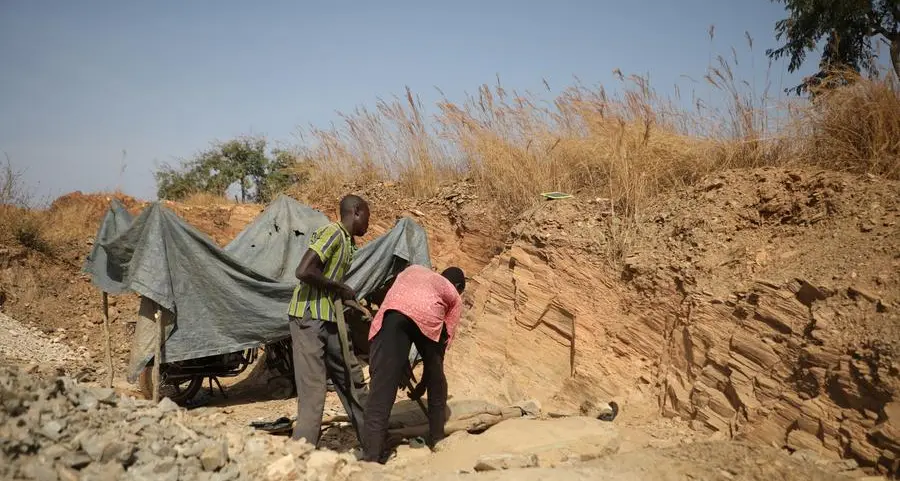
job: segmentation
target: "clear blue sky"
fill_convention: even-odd
[[[152,173],[156,165],[192,155],[213,141],[247,133],[263,134],[273,141],[291,141],[298,125],[325,125],[337,119],[336,112],[374,104],[377,98],[400,94],[407,84],[427,102],[436,100],[435,85],[454,101],[499,76],[507,89],[539,90],[543,78],[557,91],[571,84],[574,75],[586,83],[613,83],[612,69],[651,76],[654,87],[667,92],[683,73],[701,79],[711,56],[738,48],[744,77],[749,79],[752,59],[759,86],[766,69],[765,49],[774,45],[774,22],[786,15],[781,5],[762,0],[533,1],[438,2],[385,0],[378,2],[220,1],[3,0],[0,11],[0,147],[42,196],[57,196],[77,189],[87,192],[119,188],[143,199],[156,197]],[[798,76],[784,73],[784,64],[775,64],[772,78],[774,91],[795,84]],[[744,31],[755,37],[754,55],[747,53]],[[707,32],[709,25],[716,25],[716,39],[711,47]],[[125,172],[119,175],[123,149],[127,152]]]

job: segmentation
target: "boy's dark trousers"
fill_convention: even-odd
[[[409,362],[408,358],[411,346],[415,344],[423,362],[424,371],[422,381],[427,387],[429,434],[428,444],[432,446],[445,436],[444,428],[447,396],[447,383],[443,368],[444,352],[446,344],[446,328],[440,342],[435,342],[424,335],[414,321],[398,311],[390,310],[385,314],[381,328],[371,342],[369,363],[370,377],[368,398],[364,414],[363,442],[364,460],[374,462],[384,462],[389,419],[399,385],[408,374]]]

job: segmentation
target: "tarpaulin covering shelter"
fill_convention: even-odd
[[[162,306],[175,321],[166,327],[164,361],[172,362],[240,351],[289,337],[286,310],[295,286],[294,271],[308,245],[310,234],[330,221],[325,215],[286,196],[281,196],[271,204],[231,242],[223,248],[160,203],[153,203],[133,219],[119,202],[113,201],[99,229],[93,249],[83,268],[97,287],[111,294],[134,292]],[[360,248],[354,257],[346,282],[362,298],[377,289],[409,263],[431,267],[426,232],[409,217],[403,217],[388,232]],[[156,327],[142,325],[139,317],[128,378],[133,381],[154,354]]]

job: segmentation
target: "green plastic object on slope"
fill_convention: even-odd
[[[556,200],[572,198],[573,197],[571,194],[560,192],[547,192],[540,195],[549,200]]]

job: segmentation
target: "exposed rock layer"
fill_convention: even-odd
[[[464,330],[449,357],[452,390],[493,394],[500,403],[534,396],[549,406],[572,407],[592,400],[624,396],[639,390],[655,394],[660,414],[688,419],[696,429],[721,432],[733,438],[851,458],[895,475],[900,464],[900,419],[898,357],[900,350],[900,204],[899,184],[832,173],[789,170],[732,171],[702,183],[698,188],[660,203],[637,230],[622,230],[604,202],[554,201],[529,212],[514,230],[506,250],[479,275]],[[625,244],[630,248],[621,267],[609,261],[609,255]]]

